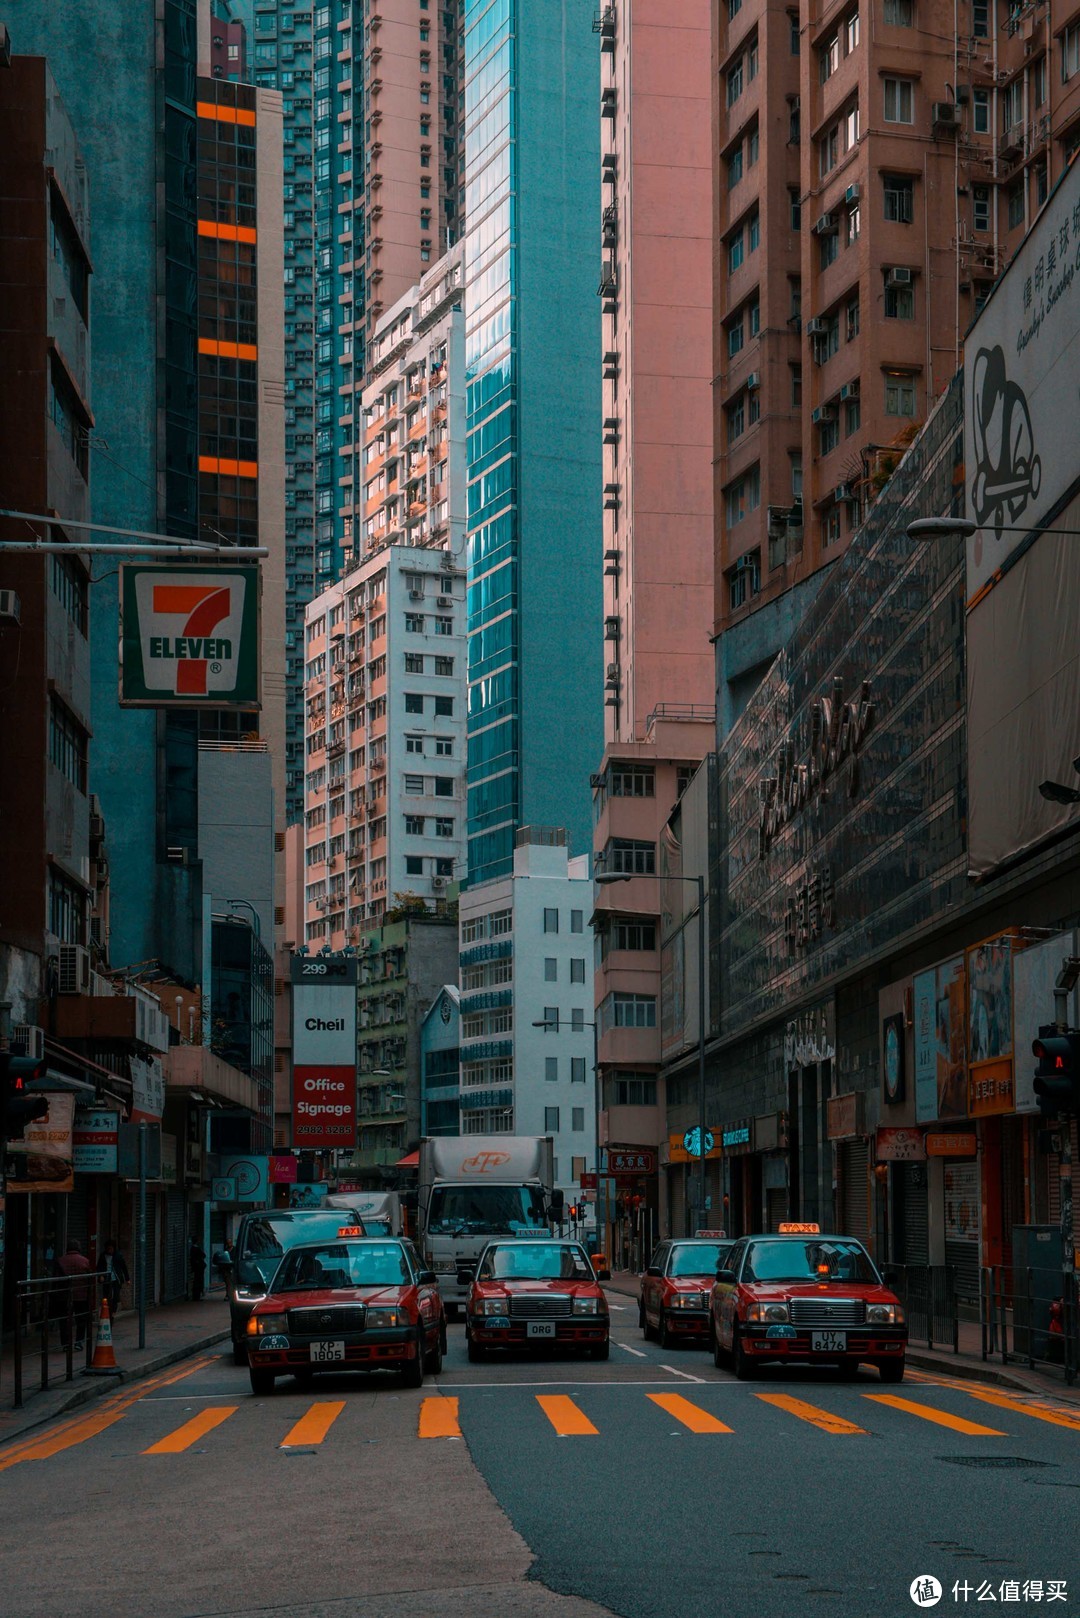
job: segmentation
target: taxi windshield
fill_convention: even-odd
[[[837,1282],[880,1284],[880,1278],[865,1249],[856,1241],[813,1239],[803,1240],[752,1241],[748,1249],[741,1279],[748,1281]]]
[[[593,1272],[584,1251],[580,1247],[555,1244],[536,1244],[520,1245],[510,1243],[489,1248],[478,1271],[477,1280],[565,1280],[588,1281],[593,1279]]]
[[[713,1277],[730,1250],[731,1243],[701,1244],[679,1244],[673,1248],[667,1274],[674,1278],[697,1277]]]
[[[355,1287],[408,1284],[412,1279],[403,1248],[397,1243],[336,1243],[295,1248],[285,1256],[272,1286],[274,1292],[297,1290],[331,1290]]]

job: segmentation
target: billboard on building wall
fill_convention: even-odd
[[[1046,533],[1031,541],[1035,525],[1076,529],[1078,469],[1074,443],[1080,369],[1080,163],[1067,168],[965,341],[964,383],[966,516],[980,525],[967,542],[968,721],[970,864],[972,874],[982,876],[1066,826],[1077,807],[1045,800],[1038,788],[1046,780],[1076,786],[1074,717],[1080,702],[1080,648],[1074,622],[1080,590],[1080,550],[1075,537]]]
[[[48,1112],[25,1126],[23,1140],[7,1142],[7,1152],[20,1158],[20,1170],[17,1176],[7,1178],[7,1190],[12,1193],[45,1193],[68,1192],[74,1189],[73,1134],[75,1104],[73,1095],[65,1092],[42,1092],[48,1102]]]
[[[293,960],[292,981],[293,1009],[293,1086],[292,1091],[293,1147],[354,1149],[357,1142],[356,1119],[357,961],[338,957],[298,957]]]
[[[1039,1026],[1055,1021],[1054,985],[1066,956],[1077,954],[1077,933],[1069,930],[1015,954],[1013,961],[1013,1013],[1015,1052],[1015,1104],[1017,1112],[1035,1113],[1039,1110],[1033,1086],[1037,1061],[1031,1050],[1032,1041],[1038,1037]],[[1067,1017],[1072,1026],[1078,1026],[1078,995],[1075,987],[1067,997]]]
[[[921,1123],[967,1117],[966,1018],[964,959],[959,957],[915,976],[913,983],[914,1019],[913,1041],[915,1080],[916,1120]]]
[[[259,571],[257,566],[138,565],[121,566],[120,701],[124,706],[246,708],[260,706]]]

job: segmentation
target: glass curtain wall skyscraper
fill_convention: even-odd
[[[464,7],[466,352],[468,464],[469,668],[468,764],[469,882],[474,883],[511,873],[516,829],[526,823],[566,826],[572,849],[585,851],[590,841],[589,773],[602,749],[601,666],[598,631],[601,615],[599,307],[599,67],[592,31],[593,7],[580,0],[467,0]]]

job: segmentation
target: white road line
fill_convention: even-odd
[[[617,1346],[638,1357],[648,1358],[648,1355],[643,1351],[626,1343],[616,1342]]]
[[[619,1312],[626,1312],[631,1307],[627,1305],[616,1305],[609,1302],[609,1309]]]
[[[666,1364],[662,1364],[660,1368],[666,1370],[679,1377],[694,1383],[703,1383],[705,1379],[697,1377]]]

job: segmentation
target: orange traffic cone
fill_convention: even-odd
[[[85,1369],[84,1374],[122,1376],[122,1371],[118,1367],[112,1342],[111,1319],[106,1301],[103,1297],[99,1314],[94,1350],[91,1365]]]

